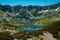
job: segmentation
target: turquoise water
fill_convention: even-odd
[[[18,28],[18,30],[25,31],[30,31],[28,32],[32,31],[36,31],[33,29],[43,28],[43,26],[23,26],[25,27]]]

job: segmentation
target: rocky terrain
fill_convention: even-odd
[[[31,6],[33,5],[27,6],[17,5],[13,6],[7,5],[1,5],[0,3],[0,40],[57,40],[55,39],[60,40],[60,3],[55,3],[57,4],[54,4],[46,6]],[[24,32],[20,30],[15,29],[18,28],[26,26],[33,26],[31,25],[36,26],[43,26],[45,27],[41,29],[37,29],[33,32],[28,32],[24,31]]]

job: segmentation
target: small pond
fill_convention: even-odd
[[[25,27],[18,28],[18,30],[25,31],[36,31],[33,29],[43,28],[43,26],[23,26]]]

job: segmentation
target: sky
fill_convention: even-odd
[[[0,0],[0,4],[5,5],[11,5],[12,6],[17,5],[21,5],[25,6],[32,5],[44,6],[54,4],[60,2],[60,0]]]

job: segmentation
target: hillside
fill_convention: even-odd
[[[57,3],[52,5],[46,6],[30,6],[32,5],[28,6],[24,6],[18,5],[14,6],[4,5],[0,5],[0,24],[3,25],[9,26],[10,25],[15,26],[19,26],[30,25],[39,25],[40,27],[40,25],[44,26],[50,24],[52,22],[54,22],[52,21],[56,18],[60,18],[60,3]],[[8,25],[8,24],[9,24],[9,25]]]
[[[31,40],[43,40],[44,37],[45,37],[45,40],[46,40],[46,38],[48,38],[48,40],[54,38],[54,39],[59,39],[60,40],[60,3],[56,3],[56,4],[48,5],[48,6],[32,6],[32,5],[29,5],[29,6],[15,5],[15,6],[10,6],[10,5],[2,5],[0,4],[0,40],[29,40],[29,38],[31,38]],[[38,26],[40,26],[38,27]],[[30,27],[32,27],[30,28]],[[35,30],[33,31],[33,30]],[[49,31],[47,32],[47,31]],[[25,27],[25,28],[24,28]],[[36,28],[35,28],[36,27]],[[22,28],[22,29],[21,29]],[[24,30],[25,29],[25,30]],[[27,29],[27,30],[26,29]],[[30,30],[30,31],[29,31]],[[43,38],[42,37],[43,37]]]

